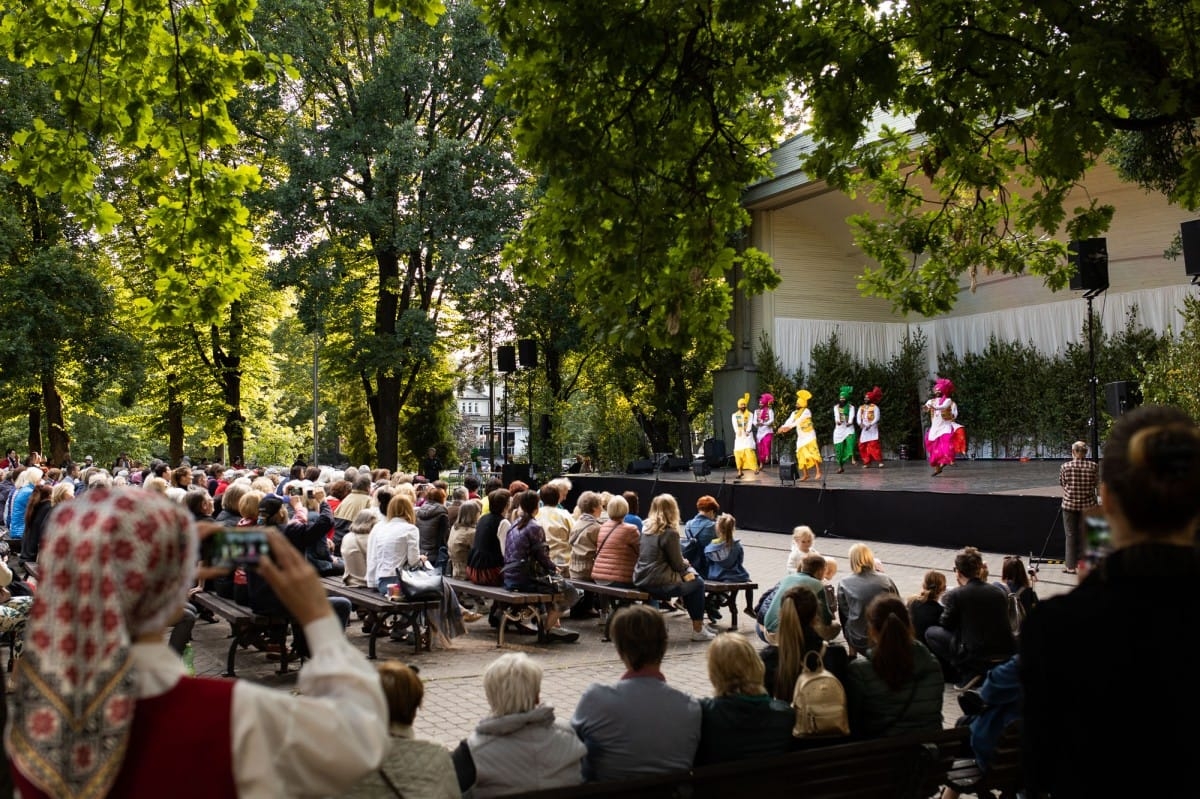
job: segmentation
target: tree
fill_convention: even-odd
[[[852,194],[864,191],[883,211],[854,218],[856,241],[879,265],[867,271],[859,287],[867,294],[889,298],[897,310],[934,315],[953,306],[963,274],[974,280],[980,270],[1041,276],[1053,291],[1065,287],[1072,272],[1064,245],[1050,238],[1064,230],[1074,240],[1102,234],[1115,210],[1094,200],[1068,209],[1069,196],[1111,146],[1118,143],[1123,174],[1191,209],[1200,204],[1200,160],[1195,157],[1196,120],[1200,115],[1200,76],[1193,55],[1199,46],[1196,3],[1170,0],[1098,0],[1082,3],[1029,0],[937,0],[887,5],[839,0],[796,5],[799,22],[790,60],[810,110],[815,148],[802,164],[806,172]]]
[[[723,354],[732,338],[726,327],[734,281],[749,294],[775,286],[779,280],[765,256],[738,238],[750,221],[739,200],[744,186],[768,172],[767,154],[778,132],[783,105],[780,26],[787,22],[788,2],[682,4],[669,0],[647,0],[635,3],[564,3],[549,0],[515,3],[484,1],[509,58],[495,77],[503,98],[520,112],[515,135],[524,163],[542,178],[540,196],[507,258],[524,277],[554,286],[563,272],[572,274],[570,288],[579,306],[590,311],[582,320],[589,334],[639,364],[650,354],[674,384],[684,377],[684,356],[706,364]],[[659,397],[667,414],[681,420],[693,386],[684,382]],[[685,453],[692,446],[677,429]]]
[[[275,0],[264,3],[263,44],[292,56],[304,79],[287,85],[286,101],[294,106],[293,124],[280,131],[259,133],[262,139],[280,138],[278,153],[289,171],[270,196],[275,219],[270,239],[283,255],[272,275],[277,285],[296,286],[305,329],[323,333],[337,368],[356,376],[370,407],[379,466],[397,468],[401,410],[416,388],[421,371],[434,366],[447,346],[440,320],[450,300],[475,292],[496,266],[498,250],[519,220],[522,180],[507,151],[509,118],[483,80],[489,66],[503,55],[470,4],[454,4],[436,26],[394,23],[374,17],[362,2]]]

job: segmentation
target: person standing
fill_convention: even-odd
[[[735,433],[734,456],[738,479],[742,478],[746,469],[757,473],[758,469],[755,447],[755,417],[748,409],[750,394],[746,393],[738,401],[738,410],[732,414],[732,422]]]
[[[855,462],[856,438],[855,429],[856,409],[849,401],[853,388],[848,385],[842,385],[839,390],[839,398],[833,409],[834,419],[833,443],[838,466],[837,473],[844,473],[844,465],[848,462]]]
[[[924,408],[930,415],[931,424],[926,437],[926,447],[929,465],[934,469],[932,476],[940,476],[945,466],[954,464],[956,452],[965,452],[965,433],[961,425],[957,424],[958,408],[952,397],[955,389],[952,381],[946,378],[940,378],[935,382],[934,397],[924,403]]]
[[[882,400],[882,391],[877,385],[864,394],[864,403],[858,407],[856,419],[859,428],[858,445],[858,451],[863,469],[868,468],[873,461],[879,469],[884,467],[879,432],[880,410],[878,403]]]
[[[1065,540],[1065,554],[1064,573],[1076,575],[1081,541],[1083,537],[1082,522],[1083,512],[1096,505],[1099,476],[1098,464],[1087,459],[1088,447],[1084,441],[1075,441],[1072,446],[1072,459],[1061,466],[1059,482],[1063,490],[1062,509]]]
[[[762,466],[771,462],[771,449],[773,438],[773,427],[775,416],[772,406],[774,399],[773,395],[769,393],[763,393],[759,400],[759,408],[755,413],[755,422],[757,445],[758,472],[761,472]]]
[[[806,481],[809,477],[808,472],[811,467],[815,469],[814,479],[822,478],[821,465],[821,457],[812,420],[812,414],[807,405],[812,396],[811,392],[801,388],[796,395],[796,404],[793,412],[779,429],[780,434],[790,432],[793,428],[797,430],[796,453],[796,466],[800,473],[799,481]]]
[[[443,467],[437,455],[437,451],[435,447],[429,447],[425,457],[420,461],[419,470],[419,474],[423,476],[431,483],[439,479]]]
[[[1137,794],[1145,796],[1180,795],[1179,775],[1195,757],[1194,739],[1179,732],[1181,721],[1200,716],[1200,693],[1188,688],[1195,680],[1195,663],[1181,647],[1200,616],[1200,554],[1195,544],[1200,521],[1200,430],[1186,412],[1176,408],[1148,405],[1131,410],[1116,421],[1103,448],[1099,493],[1113,548],[1070,592],[1041,600],[1022,626],[1018,669],[1023,689],[1022,764],[1028,790],[1062,799],[1110,795],[1129,775],[1129,764],[1137,764]],[[1114,734],[1114,703],[1141,699],[1124,734]],[[1131,695],[1131,674],[1124,657],[1134,658],[1139,695]],[[1135,631],[1134,648],[1121,645],[1122,631]]]

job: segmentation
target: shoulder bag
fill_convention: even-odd
[[[396,570],[400,581],[402,594],[405,599],[410,601],[425,600],[440,600],[443,596],[443,588],[442,575],[435,569],[411,568],[400,568]]]

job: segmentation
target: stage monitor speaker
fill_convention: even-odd
[[[704,457],[707,463],[713,467],[718,467],[722,466],[726,458],[726,449],[724,439],[709,438],[704,441]]]
[[[1134,381],[1118,381],[1105,384],[1106,407],[1109,414],[1114,417],[1119,417],[1141,403],[1142,399],[1139,384]]]
[[[521,367],[527,369],[537,367],[537,352],[536,341],[533,339],[520,339],[518,342],[518,353]]]
[[[654,472],[654,464],[652,460],[648,459],[640,459],[631,462],[628,466],[627,473],[632,474],[650,474]]]
[[[1073,241],[1069,242],[1069,261],[1077,267],[1075,273],[1070,280],[1070,288],[1074,290],[1095,291],[1106,291],[1109,285],[1108,274],[1108,256],[1105,237]]]
[[[797,464],[793,462],[788,462],[779,464],[779,478],[782,483],[791,483],[796,482],[799,476]]]
[[[501,372],[510,373],[517,371],[516,360],[516,349],[511,345],[502,345],[497,348],[497,353],[498,367]]]
[[[1192,277],[1200,276],[1200,219],[1181,223],[1180,228],[1185,266],[1185,273]]]
[[[696,478],[707,476],[711,474],[711,468],[706,460],[703,457],[694,459],[691,463],[691,470]]]
[[[534,486],[531,475],[531,468],[529,464],[521,463],[508,463],[503,465],[502,470],[502,479],[505,489],[515,481],[520,480],[533,488]]]

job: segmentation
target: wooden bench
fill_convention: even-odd
[[[231,628],[231,641],[227,656],[226,677],[236,677],[235,666],[235,655],[238,647],[256,646],[261,648],[265,643],[279,646],[280,663],[279,674],[288,673],[289,655],[287,635],[290,622],[286,617],[257,614],[249,608],[211,592],[197,592],[188,601],[199,608],[203,608],[229,621]]]
[[[953,762],[947,776],[947,785],[962,795],[969,795],[993,797],[997,792],[1002,799],[1015,799],[1024,787],[1021,752],[1021,721],[1017,718],[1005,727],[999,739],[988,770],[982,771],[967,747],[964,755]]]
[[[858,742],[818,745],[785,754],[698,767],[689,770],[633,779],[523,793],[525,799],[575,798],[614,796],[630,799],[725,799],[732,796],[790,796],[794,794],[825,799],[924,799],[937,795],[955,758],[961,755],[969,733],[960,727]]]
[[[506,622],[511,621],[518,623],[531,621],[536,624],[538,632],[538,641],[544,643],[548,641],[548,614],[558,596],[547,593],[534,593],[511,591],[501,586],[484,586],[475,584],[468,581],[443,576],[443,581],[454,589],[455,593],[493,602],[500,617],[497,629],[497,647],[502,647],[504,643]]]
[[[613,612],[621,607],[651,600],[650,594],[635,588],[601,584],[585,580],[568,579],[567,583],[578,590],[593,594],[599,598],[599,611],[604,619],[604,631],[602,640],[609,641],[609,626]]]
[[[432,636],[427,613],[437,609],[440,603],[436,600],[408,601],[393,601],[369,588],[346,586],[340,577],[330,576],[321,579],[328,595],[348,599],[356,611],[360,611],[365,616],[365,630],[369,636],[368,659],[376,659],[376,642],[380,638],[403,626],[411,626],[414,642],[414,653],[418,653],[423,649],[430,652]]]
[[[704,588],[706,612],[718,611],[723,608],[728,609],[731,615],[731,622],[728,629],[735,632],[738,628],[738,619],[737,598],[739,593],[745,593],[745,613],[754,619],[754,592],[758,587],[757,583],[751,582],[718,582],[705,580]]]

